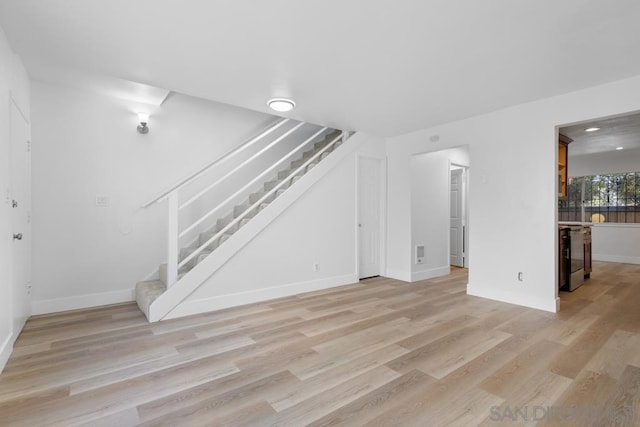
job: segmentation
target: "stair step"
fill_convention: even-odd
[[[281,181],[282,180],[274,180],[266,182],[265,182],[263,187],[264,187],[265,192],[267,192],[271,190],[277,186]]]
[[[203,250],[196,258],[196,265],[200,263],[202,261],[213,252],[211,251]]]
[[[226,234],[225,232],[220,238],[220,245],[226,241],[231,237],[231,234]]]
[[[293,171],[299,168],[305,161],[306,160],[300,159],[293,161],[290,164],[290,169]]]
[[[324,152],[323,152],[320,157],[320,160],[323,160],[331,153],[328,151]]]
[[[239,216],[249,208],[250,206],[249,202],[248,201],[239,205],[234,206],[233,212],[234,218],[238,217]]]
[[[197,248],[195,247],[187,247],[185,248],[181,248],[179,252],[179,260],[180,262],[186,258],[194,252]]]
[[[264,191],[258,191],[260,192],[251,193],[249,197],[249,200],[251,204],[253,204],[257,202],[265,193]]]
[[[315,155],[321,149],[315,149],[314,147],[314,149],[306,151],[303,154],[303,160],[307,160]]]
[[[229,224],[236,218],[232,214],[229,215],[223,218],[218,219],[216,223],[217,229],[217,230],[221,230],[227,226]],[[237,223],[230,228],[231,229],[224,231],[226,232],[230,232],[232,233],[236,231],[238,227]]]
[[[310,164],[306,166],[306,170],[307,172],[317,165],[317,163],[315,162],[314,162],[310,163]]]
[[[213,230],[215,231],[209,231],[200,233],[199,238],[199,245],[203,245],[204,244],[208,241],[216,234],[217,234],[217,231]],[[206,249],[212,250],[216,248],[217,246],[217,238],[216,240],[209,244],[209,245]]]
[[[166,285],[159,280],[154,280],[152,281],[142,281],[137,283],[135,289],[136,301],[141,311],[149,318],[149,309],[151,304],[161,295],[166,291]]]
[[[316,149],[320,149],[327,145],[330,140],[328,142],[325,137],[325,140],[317,142],[314,144],[314,148]]]
[[[258,211],[261,211],[265,209],[269,204],[267,203],[261,203],[258,208]]]
[[[288,169],[278,172],[278,179],[282,180],[283,179],[287,178],[292,171],[291,169]]]

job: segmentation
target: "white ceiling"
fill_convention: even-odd
[[[290,96],[299,104],[289,117],[336,127],[385,135],[395,135],[533,100],[640,74],[638,43],[640,39],[640,2],[636,0],[482,0],[231,0],[0,0],[0,24],[34,80],[51,80],[49,69],[66,69],[127,80],[265,112],[267,98]]]
[[[569,155],[574,156],[613,151],[619,146],[624,150],[640,149],[640,113],[600,119],[560,128],[559,132],[574,140],[569,144]],[[599,131],[589,132],[584,130],[590,128],[599,128]]]

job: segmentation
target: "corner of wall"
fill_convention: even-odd
[[[9,334],[0,347],[0,372],[1,374],[7,362],[8,361],[13,350],[13,346],[14,338],[13,334]]]

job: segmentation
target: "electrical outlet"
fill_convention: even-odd
[[[523,282],[523,272],[518,272],[518,273],[517,277],[520,282]]]

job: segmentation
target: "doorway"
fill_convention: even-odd
[[[470,162],[470,151],[468,146],[460,146],[442,150],[412,155],[410,167],[411,179],[411,209],[410,213],[412,250],[411,257],[411,282],[450,274],[452,265],[468,267],[469,230],[466,221],[467,205],[466,200],[468,193],[466,184]],[[452,167],[454,183],[452,187]]]

